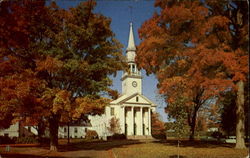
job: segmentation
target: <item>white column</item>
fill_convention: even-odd
[[[149,128],[148,126],[149,131],[149,135],[151,135],[151,110],[149,106],[148,111],[148,120],[149,126],[148,124]]]
[[[143,135],[143,109],[144,108],[140,107],[141,121],[140,125],[141,124],[140,130],[141,132],[141,135]]]
[[[134,135],[134,108],[135,107],[131,106],[131,120],[132,126],[131,127],[132,131],[132,135]]]

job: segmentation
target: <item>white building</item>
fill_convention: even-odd
[[[18,122],[8,127],[10,128],[0,130],[0,136],[7,136],[11,138],[15,137],[19,137],[26,136],[24,137],[31,136],[36,136],[38,135],[37,126],[28,126],[20,125],[20,122]],[[79,125],[75,124],[77,125],[70,125],[68,129],[68,126],[59,126],[58,133],[58,138],[68,138],[68,134],[69,136],[69,138],[85,138],[87,130],[90,127],[86,125]],[[45,132],[47,137],[48,135],[49,137],[49,132],[47,129]],[[68,130],[69,128],[69,132]]]
[[[19,128],[20,128],[19,122],[16,123],[12,125],[7,129],[4,129],[0,130],[0,136],[16,137],[18,137],[20,136]]]
[[[109,106],[105,107],[105,114],[98,116],[89,116],[90,122],[91,120],[92,129],[96,131],[99,137],[104,139],[111,134],[108,129],[110,120],[114,117],[118,119],[120,124],[121,132],[119,133],[125,134],[129,138],[142,138],[151,137],[151,113],[155,111],[156,105],[148,99],[142,94],[142,78],[141,73],[138,69],[136,63],[135,64],[136,49],[133,32],[132,23],[130,23],[130,28],[129,35],[128,46],[126,50],[126,57],[129,67],[129,71],[124,73],[121,79],[122,83],[122,95],[117,99],[112,101]]]
[[[88,127],[76,125],[70,125],[72,126],[67,127],[69,126],[60,126],[58,130],[58,138],[68,138],[68,133],[69,135],[69,137],[72,138],[85,138],[87,130]]]

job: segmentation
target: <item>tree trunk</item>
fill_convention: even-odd
[[[45,132],[45,125],[42,119],[40,121],[39,119],[38,126],[38,131],[37,129],[38,133],[38,141],[39,143],[43,143],[42,140],[42,138]]]
[[[190,134],[189,139],[190,141],[194,140],[195,128],[195,124],[194,126],[195,122],[193,122],[191,123]]]
[[[190,123],[190,134],[189,139],[190,141],[194,140],[195,131],[196,119],[198,108],[197,109],[198,106],[194,108],[194,111],[191,119],[192,119]]]
[[[70,144],[70,132],[69,134],[70,130],[70,127],[68,122],[68,130],[67,128],[68,135],[67,133],[68,144]]]
[[[50,150],[57,151],[58,143],[58,128],[59,126],[58,117],[54,115],[53,116],[52,115],[50,119],[49,117],[49,123],[50,139]]]
[[[242,149],[246,148],[245,143],[244,136],[245,138],[245,124],[244,101],[244,83],[241,79],[237,84],[237,94],[236,111],[236,144],[235,148],[240,149]]]

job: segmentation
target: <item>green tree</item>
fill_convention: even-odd
[[[177,97],[175,101],[170,103],[172,105],[167,106],[165,109],[165,110],[168,114],[169,120],[173,120],[174,123],[172,123],[170,129],[174,130],[178,139],[179,142],[180,138],[184,138],[182,137],[187,134],[189,130],[188,119],[188,112],[185,110],[189,110],[188,109],[186,105],[185,107],[186,101],[187,103],[186,98],[182,97]]]

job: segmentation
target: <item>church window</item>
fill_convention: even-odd
[[[74,132],[77,133],[77,128],[76,129],[75,127]]]
[[[110,115],[113,116],[114,116],[114,109],[115,108],[111,107],[111,111]]]
[[[138,96],[137,98],[136,96],[136,102],[140,101],[139,100]]]

